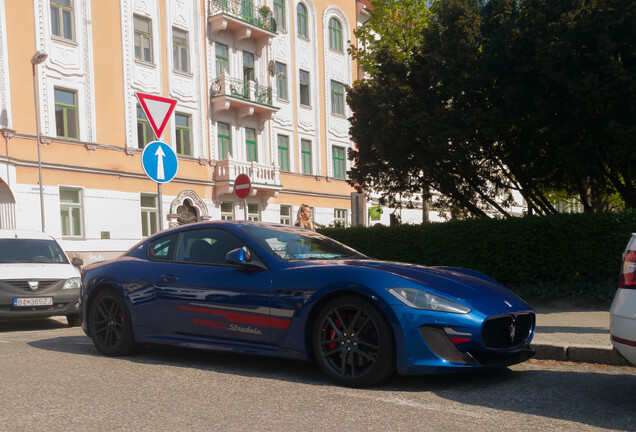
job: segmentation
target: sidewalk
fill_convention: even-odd
[[[536,314],[536,331],[531,345],[537,352],[534,358],[576,362],[595,363],[610,365],[630,365],[613,347],[610,340],[610,315],[608,310],[598,310],[579,308],[575,309],[555,308],[545,307],[535,307]]]

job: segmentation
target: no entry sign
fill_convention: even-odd
[[[236,178],[234,184],[234,192],[236,196],[240,199],[245,199],[250,194],[251,188],[251,181],[248,175],[244,174],[239,174]]]

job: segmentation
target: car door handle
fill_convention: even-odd
[[[163,282],[174,282],[178,280],[178,277],[175,276],[171,274],[167,274],[169,275],[162,275],[160,276],[160,280]]]

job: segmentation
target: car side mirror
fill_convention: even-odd
[[[226,254],[226,261],[231,264],[235,265],[259,268],[263,269],[264,268],[262,264],[256,261],[252,261],[249,253],[243,248],[238,248],[230,251]]]
[[[73,257],[72,260],[72,265],[78,268],[81,268],[83,265],[83,261],[82,259],[77,257]]]
[[[250,255],[242,248],[238,248],[230,251],[226,254],[226,259],[229,263],[237,265],[244,265],[248,264],[251,259]]]

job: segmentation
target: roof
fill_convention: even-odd
[[[26,230],[4,229],[0,229],[0,239],[18,238],[21,239],[45,239],[52,240],[53,238],[45,233],[38,231]]]

